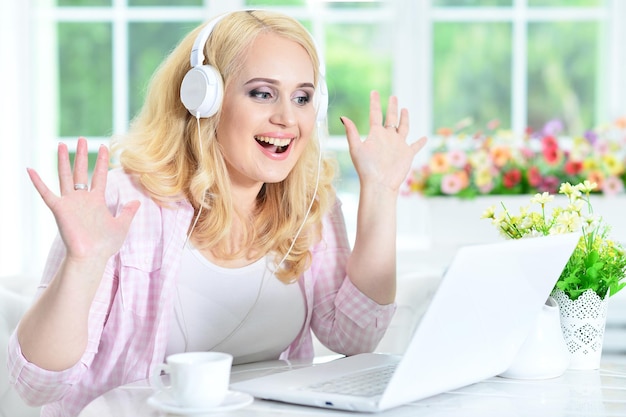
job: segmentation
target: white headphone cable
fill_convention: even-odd
[[[317,123],[317,137],[319,146],[318,151],[318,157],[316,181],[312,197],[303,220],[295,234],[287,251],[281,260],[272,272],[272,274],[280,268],[289,255],[295,245],[295,243],[301,232],[311,211],[316,198],[320,180],[322,160],[322,155],[320,131],[320,123]],[[267,271],[271,268],[266,265],[256,297],[253,303],[238,325],[223,339],[209,349],[209,351],[229,340],[246,322],[259,301],[266,282]],[[182,303],[178,289],[176,286],[176,292],[181,314],[181,316],[176,315],[178,322],[183,334],[184,344],[184,351],[188,351],[188,330],[185,318],[182,309]],[[183,247],[188,243],[192,232],[199,219],[202,209],[202,205],[200,205],[199,211],[185,240]],[[202,150],[202,146],[200,134],[200,120],[197,116],[198,132],[200,147],[200,161],[203,157]]]
[[[199,219],[203,207],[202,202],[199,206],[198,212],[192,225],[189,231],[183,244],[183,247],[185,247],[189,240],[191,236],[191,234],[195,227]],[[202,163],[203,157],[203,148],[200,130],[200,116],[197,112],[196,118],[199,142],[200,158],[200,163]]]
[[[273,274],[279,269],[290,253],[294,246],[297,239],[301,232],[312,209],[317,193],[319,185],[320,173],[322,157],[321,146],[319,152],[317,176],[312,199],[308,207],[303,221],[297,231],[288,250],[272,272]],[[267,272],[270,268],[269,264],[267,264],[263,274],[259,290],[253,303],[237,326],[223,339],[208,350],[213,350],[220,345],[226,342],[240,330],[247,321],[248,319],[260,300],[263,289],[266,283]],[[185,341],[187,341],[187,337],[185,335]]]

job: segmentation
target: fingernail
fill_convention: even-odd
[[[343,118],[344,117],[340,117],[340,121],[344,126],[345,124]]]

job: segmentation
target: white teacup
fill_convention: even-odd
[[[233,356],[229,354],[218,352],[188,352],[170,355],[166,359],[166,363],[158,365],[155,373],[151,379],[152,385],[169,393],[172,398],[180,407],[191,408],[209,408],[218,406],[222,403],[228,391]],[[170,375],[170,384],[166,386],[161,378],[161,371]]]

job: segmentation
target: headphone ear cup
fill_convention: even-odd
[[[314,102],[316,110],[316,121],[322,124],[327,117],[328,105],[329,98],[328,97],[328,89],[324,78],[322,77],[319,81],[318,86],[315,92],[315,97]]]
[[[207,118],[213,116],[219,109],[221,105],[223,97],[223,82],[220,74],[215,68],[209,65],[202,65],[193,68],[186,73],[181,84],[180,95],[181,101],[191,114],[195,117]]]

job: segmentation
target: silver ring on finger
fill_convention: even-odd
[[[388,125],[383,126],[386,128],[392,128],[397,130],[398,126],[397,125],[390,124]]]
[[[74,190],[88,190],[88,185],[83,183],[76,183],[74,186]]]

